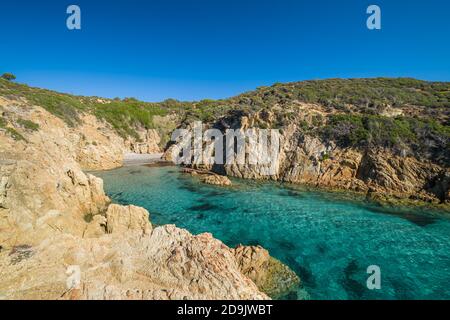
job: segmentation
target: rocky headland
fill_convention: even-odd
[[[202,170],[210,170],[218,174],[247,179],[274,180],[334,190],[345,190],[365,194],[368,200],[391,205],[426,205],[446,210],[450,210],[450,83],[426,82],[413,79],[377,79],[335,79],[272,85],[225,100],[208,102],[210,107],[218,110],[214,116],[208,115],[203,122],[204,130],[213,128],[225,132],[230,129],[239,130],[255,129],[257,134],[264,129],[278,129],[280,134],[279,155],[270,163],[271,171],[268,175],[267,166],[250,164],[247,153],[245,163],[227,162],[208,164],[190,162],[188,166]],[[181,127],[192,130],[192,122],[187,121]],[[246,148],[251,149],[251,143],[246,141]],[[173,152],[170,146],[165,154]],[[224,137],[223,146],[227,145]]]

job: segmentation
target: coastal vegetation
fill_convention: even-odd
[[[408,104],[433,108],[450,107],[450,84],[445,82],[430,82],[407,78],[370,78],[368,79],[336,79],[305,81],[282,84],[275,84],[269,87],[262,87],[255,91],[239,95],[236,99],[252,105],[263,105],[268,106],[275,103],[285,103],[292,100],[297,100],[309,103],[316,103],[345,111],[347,105],[357,106],[360,111],[366,110],[374,112],[378,108],[388,105],[400,107]]]
[[[418,156],[436,159],[441,163],[450,163],[450,93],[450,82],[430,82],[407,78],[375,78],[371,79],[335,79],[295,82],[264,87],[228,99],[218,100],[207,99],[194,102],[182,102],[174,99],[170,99],[157,103],[143,102],[134,98],[110,99],[69,95],[32,87],[0,79],[0,95],[22,97],[37,105],[41,106],[73,127],[81,122],[80,113],[90,113],[110,124],[120,136],[138,138],[136,128],[159,129],[168,135],[163,124],[155,123],[155,116],[176,115],[179,119],[174,126],[186,124],[198,120],[208,123],[213,123],[225,117],[250,114],[256,112],[276,110],[277,121],[271,123],[259,122],[260,127],[274,127],[282,129],[287,124],[295,122],[309,134],[334,142],[340,146],[357,148],[378,147],[394,149],[401,152],[406,149]],[[324,115],[317,114],[309,122],[297,117],[299,112],[295,106],[299,103],[318,104],[324,111]],[[31,124],[18,123],[29,129],[34,129]],[[389,108],[394,115],[385,114]]]
[[[7,125],[6,121],[2,118],[0,118],[0,130],[3,130],[16,141],[26,141],[26,140],[18,131],[11,127]]]
[[[450,163],[450,156],[448,152],[450,145],[450,126],[441,124],[435,119],[427,118],[397,117],[393,118],[375,115],[349,114],[337,114],[330,117],[328,125],[321,128],[320,133],[323,139],[336,141],[339,146],[344,147],[353,147],[360,148],[380,146],[384,148],[394,149],[409,148],[418,154],[422,154],[428,157],[436,156],[443,162]]]
[[[17,121],[18,124],[25,129],[31,131],[38,131],[40,126],[36,123],[30,120],[26,120],[26,119],[19,118]]]
[[[16,76],[14,74],[10,73],[5,73],[0,76],[0,77],[5,80],[10,81],[12,81],[16,79]]]

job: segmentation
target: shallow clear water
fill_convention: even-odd
[[[259,244],[268,249],[271,254],[291,267],[302,279],[304,288],[312,299],[450,299],[450,219],[438,218],[408,210],[386,211],[376,207],[371,207],[359,200],[343,199],[343,194],[337,194],[305,190],[298,187],[276,183],[234,180],[234,187],[228,188],[211,186],[200,183],[195,177],[179,173],[179,169],[175,167],[150,168],[141,166],[94,173],[104,179],[106,191],[116,203],[133,204],[149,209],[153,224],[175,224],[194,233],[209,232],[231,247],[239,244],[254,245]],[[366,284],[368,276],[366,270],[369,265],[378,265],[381,269],[381,290],[368,290]],[[304,297],[304,290],[300,289],[284,298],[295,299]]]

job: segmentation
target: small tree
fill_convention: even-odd
[[[12,81],[16,79],[16,76],[14,74],[10,73],[4,73],[1,77],[1,78],[6,80],[8,81]]]

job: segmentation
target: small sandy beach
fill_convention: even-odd
[[[149,164],[153,164],[163,160],[161,158],[163,154],[162,153],[152,154],[144,154],[128,153],[124,155],[123,165],[126,166],[142,165]]]

